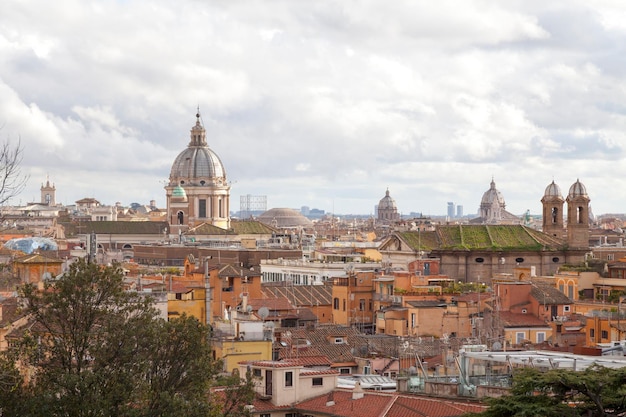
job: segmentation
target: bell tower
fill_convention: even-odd
[[[51,186],[49,179],[47,177],[46,184],[42,184],[41,189],[41,205],[55,206],[56,204],[55,197],[56,189],[53,183]]]
[[[547,186],[543,197],[541,200],[543,207],[543,225],[542,230],[545,233],[558,238],[563,238],[565,230],[564,227],[564,216],[563,209],[565,200],[562,196],[560,188],[553,180],[552,183]]]
[[[570,187],[567,199],[568,210],[567,221],[567,240],[570,248],[588,248],[590,232],[589,206],[590,199],[587,194],[585,186],[578,180]]]

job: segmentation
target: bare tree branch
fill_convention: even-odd
[[[0,145],[0,205],[4,205],[8,201],[22,192],[28,180],[28,176],[21,173],[21,164],[23,157],[23,148],[19,139],[15,146],[10,140],[7,140]]]

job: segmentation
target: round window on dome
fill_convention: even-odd
[[[479,257],[475,259],[475,262],[479,263],[483,263],[484,262],[484,258],[480,257]]]
[[[514,260],[518,263],[522,263],[524,262],[524,258],[519,257]]]
[[[552,260],[553,263],[558,263],[560,260],[560,258],[558,257],[553,257]]]

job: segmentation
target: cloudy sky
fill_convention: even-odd
[[[465,214],[475,213],[493,176],[512,213],[541,213],[540,200],[547,185],[554,179],[565,196],[577,178],[586,186],[594,214],[626,212],[626,9],[624,1],[486,1],[349,1],[63,0],[3,0],[0,6],[0,139],[23,144],[22,171],[30,177],[25,191],[12,204],[40,201],[40,187],[47,177],[57,186],[57,201],[68,205],[83,197],[94,197],[104,204],[165,203],[164,185],[174,159],[187,145],[199,105],[210,146],[221,158],[231,184],[231,208],[238,209],[241,195],[267,195],[268,207],[317,208],[336,213],[372,213],[388,187],[401,213],[445,214],[448,200],[464,206]]]

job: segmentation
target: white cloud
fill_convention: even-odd
[[[624,135],[626,128],[626,34],[619,18],[626,10],[618,1],[555,1],[542,4],[492,1],[382,2],[366,0],[349,4],[338,1],[297,3],[281,0],[270,3],[145,0],[115,1],[69,0],[61,7],[45,0],[7,0],[0,18],[0,133],[9,138],[21,138],[25,148],[24,170],[32,176],[23,200],[32,199],[47,174],[56,184],[60,201],[71,202],[88,195],[109,202],[146,202],[152,198],[164,205],[163,183],[176,155],[184,149],[199,104],[210,145],[220,156],[233,183],[231,205],[236,208],[239,194],[268,195],[269,206],[316,207],[336,212],[369,213],[388,187],[402,212],[444,213],[447,200],[465,205],[465,212],[474,212],[493,175],[512,212],[539,211],[541,194],[552,178],[559,178],[563,189],[580,177],[591,195],[595,212],[620,211],[618,202],[626,197],[618,186],[608,196],[603,184],[626,175]]]

